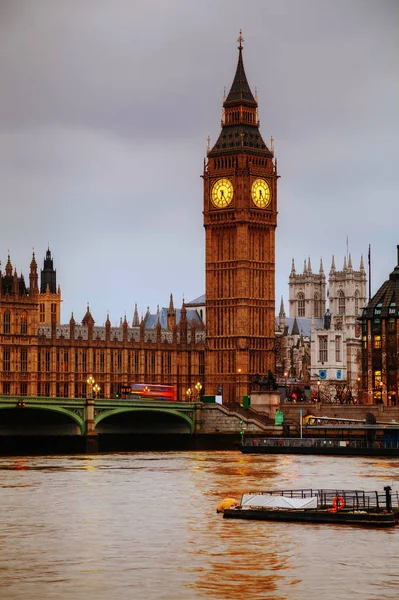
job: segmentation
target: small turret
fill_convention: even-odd
[[[29,292],[31,296],[33,295],[37,295],[38,293],[38,275],[37,264],[35,258],[35,254],[33,251],[32,258],[30,265],[29,286]]]
[[[170,300],[169,307],[167,313],[167,329],[169,330],[173,330],[173,329],[176,325],[176,312],[174,308],[173,297],[172,293],[171,295],[170,293]]]
[[[125,314],[122,326],[123,336],[123,341],[125,341],[126,342],[128,338],[128,323],[126,318],[126,314]]]
[[[110,332],[111,324],[109,316],[109,312],[107,312],[107,318],[105,323],[106,333],[106,341],[110,341]]]
[[[352,263],[351,254],[349,254],[348,261],[348,271],[353,271]]]
[[[8,254],[8,259],[6,264],[5,271],[6,276],[11,277],[12,275],[12,265],[10,259],[10,254]]]
[[[292,264],[290,276],[294,276],[296,275],[296,271],[295,267],[294,258],[292,258]]]
[[[330,272],[331,273],[335,273],[336,269],[335,264],[335,259],[333,254],[332,259],[331,267]]]
[[[53,267],[53,258],[52,260],[50,249],[48,248],[44,261],[44,265],[41,271],[40,293],[45,294],[48,286],[51,294],[57,293],[56,276],[56,271]]]
[[[320,275],[324,275],[323,262],[321,257],[320,260],[320,266],[319,273]]]
[[[134,315],[132,325],[134,327],[139,327],[140,324],[138,312],[137,303],[135,305]]]
[[[279,313],[279,324],[280,328],[284,330],[284,329],[286,322],[286,315],[284,305],[283,296],[281,296],[280,310]]]
[[[307,271],[308,269],[308,274],[312,274],[312,270],[310,256],[308,258],[308,264]]]

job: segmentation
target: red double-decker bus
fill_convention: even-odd
[[[176,388],[173,386],[142,383],[144,384],[129,384],[120,386],[119,391],[120,398],[128,398],[135,397],[139,399],[174,401],[177,401],[176,392]]]

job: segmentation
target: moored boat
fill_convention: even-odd
[[[338,524],[355,525],[373,527],[395,527],[395,517],[399,521],[398,492],[394,494],[394,507],[392,503],[391,487],[387,486],[383,493],[354,490],[277,490],[261,492],[250,492],[243,495],[240,502],[223,510],[223,518],[255,520]]]

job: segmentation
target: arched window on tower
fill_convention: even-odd
[[[4,314],[3,329],[3,333],[6,334],[10,334],[10,327],[11,319],[11,315],[9,311],[6,311]]]
[[[305,317],[305,298],[303,293],[301,292],[299,292],[297,297],[298,307],[298,317]]]
[[[319,303],[320,305],[319,299],[319,295],[320,294],[316,293],[314,295],[314,316],[315,318],[319,318],[321,316],[320,312],[320,308]]]
[[[25,313],[21,315],[20,320],[20,334],[22,335],[26,335],[28,331],[28,327],[27,316]]]
[[[341,289],[338,294],[338,314],[340,315],[344,315],[345,313],[345,295],[343,291]]]
[[[359,291],[357,290],[355,291],[354,302],[354,306],[355,316],[358,316],[359,314]]]

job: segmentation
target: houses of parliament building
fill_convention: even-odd
[[[223,394],[223,403],[229,403],[248,392],[254,374],[275,371],[275,230],[277,222],[277,165],[273,151],[266,146],[259,130],[258,105],[248,83],[244,69],[242,38],[240,33],[237,68],[231,88],[223,103],[221,132],[214,146],[209,148],[203,171],[204,192],[203,209],[206,245],[205,271],[206,275],[206,304],[203,297],[176,309],[171,295],[169,306],[139,319],[137,306],[130,326],[125,317],[118,327],[111,327],[108,316],[104,326],[96,326],[88,306],[78,323],[72,314],[68,324],[60,324],[61,291],[57,284],[52,254],[48,248],[40,274],[34,253],[31,259],[28,282],[14,270],[9,254],[4,272],[0,272],[0,395],[67,397],[87,397],[87,378],[92,375],[100,387],[99,397],[116,397],[121,386],[133,383],[175,385],[178,400],[190,398],[192,393],[211,395]]]

